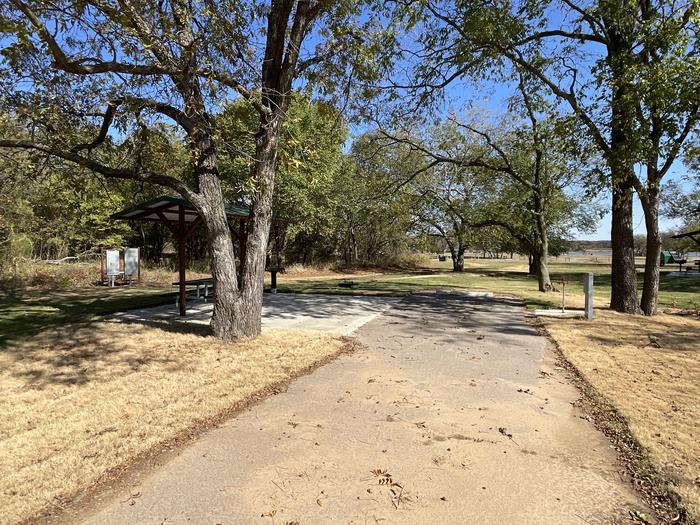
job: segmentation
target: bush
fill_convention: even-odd
[[[95,284],[100,279],[100,270],[99,263],[78,263],[50,264],[43,262],[38,262],[22,258],[15,258],[11,267],[0,276],[0,288],[9,294],[14,294],[30,286],[51,289],[59,289],[90,286]]]

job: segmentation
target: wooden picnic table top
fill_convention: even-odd
[[[213,277],[209,278],[204,278],[198,279],[186,280],[184,284],[187,285],[200,285],[213,284]],[[172,284],[173,286],[181,284],[178,282],[173,282]]]
[[[208,277],[210,278],[205,278],[186,280],[184,284],[187,285],[200,285],[213,284],[213,277]],[[281,266],[277,266],[273,267],[267,267],[264,271],[269,272],[280,273],[285,271],[285,267]],[[173,282],[172,285],[176,286],[180,284],[179,282]]]

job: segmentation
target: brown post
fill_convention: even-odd
[[[105,259],[105,252],[104,248],[101,248],[100,257],[101,269],[100,267],[101,280],[101,284],[104,284],[106,279]]]
[[[245,222],[242,217],[239,221],[239,232],[240,254],[240,263],[239,274],[242,279],[243,270],[245,266],[246,253],[247,235],[245,226]]]
[[[183,206],[179,206],[179,225],[177,237],[178,249],[179,279],[179,310],[180,316],[186,316],[186,267],[186,242],[184,213],[185,211]]]

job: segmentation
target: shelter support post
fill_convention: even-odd
[[[245,220],[241,218],[239,221],[239,232],[240,254],[240,263],[239,274],[242,280],[243,269],[244,271],[246,257],[247,239],[247,234]]]
[[[181,205],[179,208],[179,232],[177,236],[178,250],[179,282],[179,312],[180,316],[186,316],[186,262],[186,234],[184,213],[184,209]]]

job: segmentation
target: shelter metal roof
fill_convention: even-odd
[[[700,230],[695,230],[697,231],[692,231],[679,234],[671,236],[671,238],[676,238],[691,237],[691,238],[695,235],[700,235]]]
[[[188,200],[178,196],[162,195],[153,199],[140,203],[111,215],[112,220],[129,220],[153,222],[166,222],[179,223],[180,207],[184,212],[184,223],[189,224],[195,223],[199,215],[195,208]],[[225,208],[228,218],[248,219],[251,214],[250,208],[232,203],[226,203]],[[273,221],[287,221],[284,218],[273,216]]]

